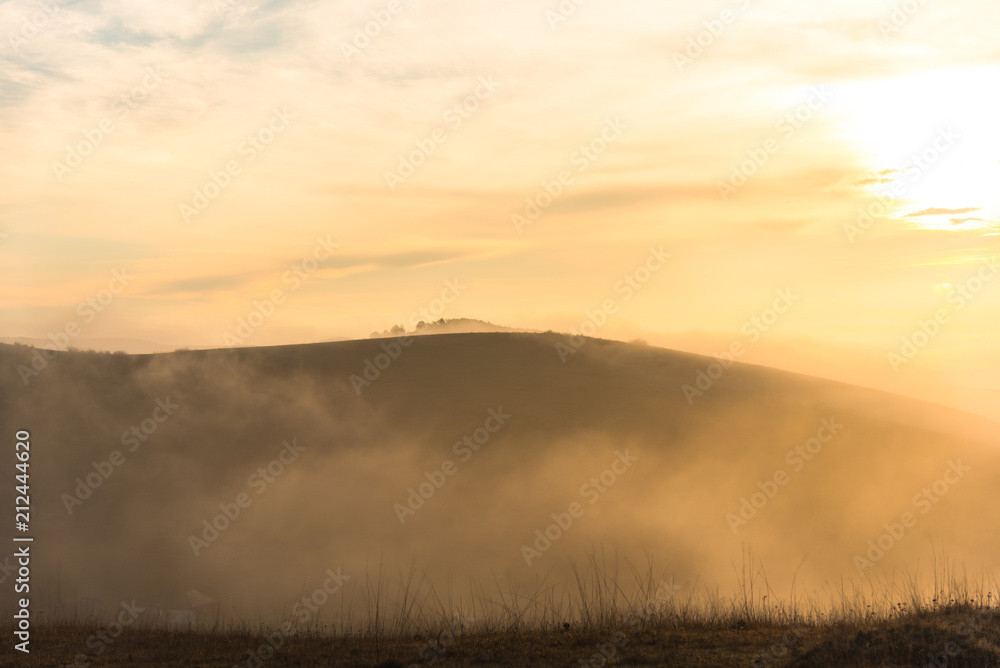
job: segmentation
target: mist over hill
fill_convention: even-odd
[[[471,333],[488,333],[511,332],[530,333],[538,331],[493,324],[495,323],[473,318],[457,318],[449,319],[441,318],[437,320],[419,321],[408,330],[404,324],[399,324],[380,332],[373,332],[369,338],[383,338],[405,334],[418,335]]]
[[[178,347],[141,339],[121,338],[90,338],[84,337],[73,340],[73,349],[107,352],[114,352],[121,351],[134,354],[147,354],[167,352],[174,350]],[[20,344],[48,350],[66,350],[67,346],[52,338],[6,337],[0,337],[0,343],[7,344]]]
[[[529,587],[570,577],[569,559],[582,560],[597,550],[641,563],[650,553],[684,587],[730,585],[743,549],[749,546],[765,566],[778,595],[786,594],[792,578],[811,591],[842,580],[888,577],[937,546],[972,569],[993,565],[999,546],[996,504],[983,504],[1000,482],[997,423],[942,407],[800,375],[646,346],[550,334],[484,333],[387,338],[306,345],[134,355],[41,351],[25,346],[1,345],[4,434],[30,430],[37,584],[49,603],[84,598],[173,601],[193,589],[243,610],[274,612],[337,572],[363,583],[367,567],[397,577],[414,563],[440,589],[501,575]]]

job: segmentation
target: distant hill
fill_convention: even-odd
[[[597,548],[642,562],[649,550],[684,582],[729,583],[744,546],[762,559],[777,595],[787,595],[792,573],[801,588],[891,574],[893,568],[912,568],[932,542],[971,567],[993,564],[1000,549],[1000,509],[990,502],[1000,481],[998,424],[954,410],[815,378],[651,347],[552,334],[484,333],[388,338],[280,347],[190,351],[142,356],[63,352],[46,357],[29,347],[0,346],[3,434],[32,430],[31,474],[39,573],[59,574],[63,594],[109,598],[164,596],[197,588],[208,596],[277,605],[333,566],[355,574],[380,561],[392,575],[413,562],[438,584],[506,573],[516,582],[536,583],[565,575],[566,557],[580,558]],[[242,493],[251,502],[215,536],[205,523],[233,510]],[[857,556],[871,563],[859,572]]]
[[[104,352],[115,352],[120,351],[132,354],[149,354],[174,351],[177,347],[140,339],[124,338],[80,338],[74,339],[71,348]],[[51,340],[43,338],[17,337],[0,337],[0,343],[26,345],[49,350],[60,350]]]

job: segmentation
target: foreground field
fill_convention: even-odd
[[[1000,665],[1000,620],[995,608],[957,605],[931,612],[906,613],[871,623],[790,624],[762,623],[692,624],[662,619],[638,628],[563,627],[544,630],[474,632],[428,638],[420,634],[404,638],[298,636],[272,644],[264,634],[249,632],[206,633],[135,628],[125,630],[100,657],[85,647],[93,628],[83,624],[42,626],[36,630],[33,653],[15,655],[8,646],[3,649],[3,665],[34,666],[351,666],[591,666],[616,665],[681,666],[941,666],[983,667]],[[9,624],[3,634],[11,636]]]

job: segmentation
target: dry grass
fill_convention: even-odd
[[[642,569],[594,555],[589,563],[577,567],[572,588],[558,588],[543,582],[528,590],[508,580],[495,580],[489,588],[476,584],[474,596],[465,600],[440,596],[412,571],[392,588],[381,568],[359,584],[366,597],[362,609],[348,609],[337,622],[319,617],[284,637],[275,632],[279,624],[245,618],[233,621],[216,620],[199,628],[171,629],[139,623],[128,627],[98,654],[87,642],[101,626],[97,619],[53,622],[35,627],[31,655],[12,652],[9,640],[0,655],[3,665],[44,666],[178,665],[201,666],[570,666],[593,665],[736,666],[1000,666],[1000,615],[996,615],[997,583],[984,577],[972,582],[941,559],[926,584],[917,576],[843,585],[822,605],[814,597],[780,596],[770,588],[764,569],[747,554],[736,568],[737,595],[728,597],[692,586],[677,590],[648,567]],[[9,620],[3,634],[12,637]]]

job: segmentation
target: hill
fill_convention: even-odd
[[[844,581],[891,578],[894,569],[913,569],[933,543],[972,568],[991,565],[1000,546],[995,506],[983,504],[1000,481],[996,423],[957,411],[815,378],[644,346],[550,334],[448,334],[249,349],[188,351],[137,356],[74,352],[43,354],[25,346],[0,345],[5,433],[31,430],[33,529],[37,535],[39,588],[53,599],[173,601],[193,588],[236,609],[272,614],[339,571],[364,588],[364,574],[383,565],[387,575],[405,580],[409,563],[425,571],[427,588],[507,574],[513,588],[570,578],[569,562],[603,550],[640,563],[650,552],[686,588],[728,582],[747,545],[766,567],[772,599],[786,597],[794,575],[800,590],[819,591]]]

